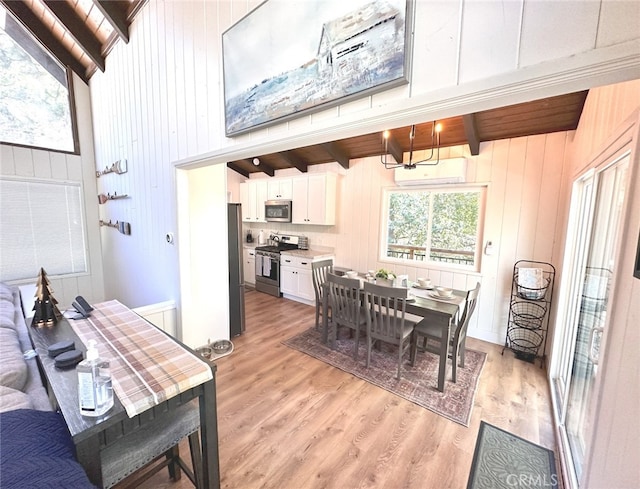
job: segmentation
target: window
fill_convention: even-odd
[[[481,216],[485,191],[484,188],[457,188],[448,189],[416,189],[386,190],[385,195],[385,209],[383,226],[386,230],[380,259],[399,260],[405,262],[417,262],[431,265],[438,264],[446,264],[477,270],[479,263],[481,236]]]
[[[0,281],[18,280],[35,277],[42,266],[50,276],[87,272],[87,259],[84,226],[82,212],[82,192],[79,183],[65,183],[18,179],[9,179],[2,177],[0,181]]]
[[[69,85],[66,71],[0,4],[0,142],[68,152],[76,152]]]

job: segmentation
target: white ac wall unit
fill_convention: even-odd
[[[403,186],[436,185],[443,184],[464,183],[466,174],[466,158],[452,158],[440,160],[437,165],[419,165],[415,168],[411,169],[406,169],[403,167],[396,168],[394,177],[396,185]]]

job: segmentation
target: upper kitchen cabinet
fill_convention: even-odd
[[[268,181],[267,186],[267,200],[292,200],[292,178],[273,178]]]
[[[244,222],[265,222],[265,202],[267,199],[267,182],[264,180],[249,180],[240,184],[240,201],[242,205],[242,217]]]
[[[297,224],[328,225],[334,225],[336,213],[336,196],[337,176],[333,173],[318,173],[292,178],[292,223]]]

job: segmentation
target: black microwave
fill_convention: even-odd
[[[268,222],[292,222],[292,200],[270,200],[265,202],[265,220]]]

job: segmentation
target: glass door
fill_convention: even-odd
[[[571,285],[566,302],[568,311],[558,373],[555,384],[559,399],[558,403],[560,427],[571,461],[575,482],[580,480],[586,453],[591,420],[590,413],[600,358],[602,337],[608,322],[606,323],[610,282],[615,265],[615,254],[619,231],[619,224],[624,202],[629,155],[625,154],[601,171],[577,181],[574,187],[578,197],[572,204],[573,244],[566,249],[572,253],[566,255],[566,269]]]

